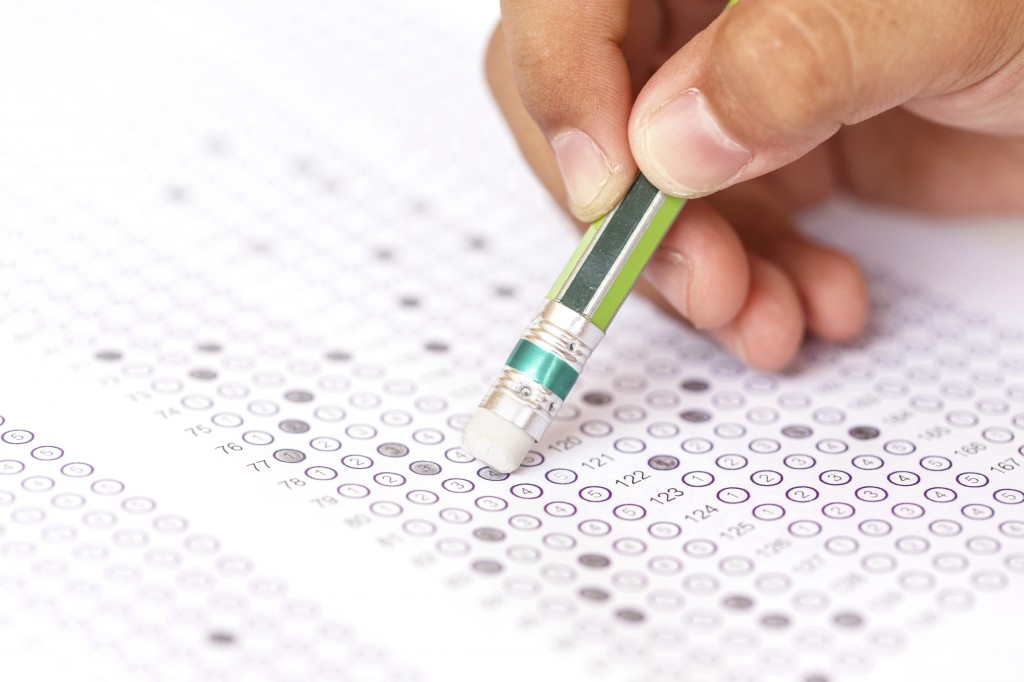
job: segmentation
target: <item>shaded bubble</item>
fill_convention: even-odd
[[[213,631],[209,633],[208,638],[211,643],[220,646],[228,646],[236,643],[236,638],[233,633],[225,631]]]
[[[487,559],[482,559],[474,562],[471,565],[474,570],[480,573],[489,574],[495,574],[500,573],[503,569],[503,565],[496,561]]]
[[[880,435],[879,429],[871,426],[856,426],[849,429],[849,435],[854,438],[860,440],[868,440],[876,438]]]
[[[679,386],[684,390],[694,392],[699,392],[707,390],[709,387],[709,383],[700,379],[690,379],[682,382]]]
[[[855,628],[863,625],[863,617],[857,613],[851,612],[841,612],[834,615],[832,619],[834,624],[840,627],[849,628]]]
[[[442,353],[447,352],[449,348],[448,344],[443,342],[437,341],[430,341],[425,344],[424,347],[428,352],[437,353]]]
[[[615,612],[616,617],[621,620],[632,623],[638,623],[643,622],[646,618],[645,614],[639,610],[627,607],[620,609]]]
[[[384,443],[378,446],[377,451],[379,454],[386,457],[397,458],[403,457],[409,454],[409,448],[405,445],[398,443]]]
[[[775,613],[777,614],[767,614],[762,617],[760,622],[765,627],[773,629],[780,629],[788,627],[790,624],[790,620],[788,616]]]
[[[194,379],[201,380],[212,380],[217,378],[217,372],[210,369],[199,368],[188,371],[189,376]]]
[[[711,415],[707,412],[700,410],[688,410],[680,413],[680,417],[685,421],[693,423],[698,423],[707,421],[711,419]]]
[[[284,395],[285,399],[292,402],[299,402],[301,403],[313,401],[314,396],[311,392],[303,390],[289,390]]]
[[[346,362],[352,360],[352,355],[350,352],[342,350],[331,350],[324,355],[329,360],[336,362]]]
[[[736,610],[745,610],[750,609],[753,605],[753,599],[744,595],[731,595],[723,598],[722,603],[725,608]]]
[[[805,438],[811,436],[813,432],[811,428],[803,425],[790,425],[782,428],[782,435],[792,438]]]
[[[499,529],[486,527],[474,529],[473,536],[480,540],[487,542],[498,542],[503,541],[506,537],[505,532]]]
[[[679,459],[673,456],[667,455],[659,455],[650,458],[648,461],[648,465],[653,469],[658,470],[669,470],[676,469],[680,463]]]
[[[121,360],[123,356],[120,351],[112,350],[101,350],[94,355],[96,359],[104,361],[117,361]]]
[[[609,599],[610,595],[607,591],[599,588],[589,587],[584,587],[579,590],[580,597],[592,601],[605,601]]]
[[[277,460],[286,463],[298,463],[303,461],[306,459],[306,455],[301,451],[294,449],[281,449],[274,452],[273,457]]]
[[[477,473],[480,478],[491,481],[501,481],[509,478],[509,474],[499,472],[489,467],[482,467]]]
[[[308,423],[302,420],[290,419],[280,421],[279,426],[281,430],[287,433],[304,433],[309,431],[310,427]]]
[[[438,475],[441,471],[441,467],[433,461],[417,461],[410,464],[410,470],[416,474],[425,475]]]
[[[602,405],[612,402],[612,397],[610,393],[598,391],[593,391],[586,393],[582,396],[582,400],[587,403],[593,405]]]
[[[605,568],[609,566],[611,562],[610,559],[602,555],[596,554],[584,554],[579,556],[578,560],[580,564],[592,568]]]

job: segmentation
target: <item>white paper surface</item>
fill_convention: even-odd
[[[573,245],[571,232],[522,165],[485,94],[479,58],[494,10],[474,3],[250,3],[221,0],[154,7],[131,3],[13,3],[0,25],[0,379],[0,675],[3,679],[330,680],[581,679],[636,680],[1018,680],[1022,668],[1016,616],[1023,603],[1024,329],[1020,262],[969,237],[970,221],[944,224],[838,202],[806,217],[807,230],[860,256],[872,280],[873,322],[863,341],[841,347],[811,341],[792,370],[779,377],[755,373],[638,299],[629,302],[529,466],[504,480],[466,458],[456,445],[462,426]]]

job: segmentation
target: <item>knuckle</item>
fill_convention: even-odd
[[[770,131],[801,132],[827,124],[836,126],[843,122],[841,108],[845,91],[852,85],[855,53],[846,21],[829,2],[781,1],[756,5],[757,11],[743,11],[741,2],[732,20],[725,22],[715,38],[716,76],[724,82],[734,107],[755,114],[752,118]]]
[[[619,77],[610,64],[617,63],[615,56],[620,54],[619,46],[628,26],[626,3],[588,0],[504,0],[504,41],[512,73],[524,105],[543,130],[552,131],[599,111],[608,104],[602,100],[609,88],[606,76]]]
[[[566,121],[573,121],[602,106],[598,95],[588,87],[580,87],[583,81],[581,60],[575,58],[571,49],[546,46],[524,53],[517,53],[513,59],[512,66],[523,102],[530,114],[543,129],[555,129]]]

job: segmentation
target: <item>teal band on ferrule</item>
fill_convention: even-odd
[[[506,365],[526,375],[549,390],[564,401],[578,377],[578,372],[571,366],[560,358],[525,339],[520,340],[507,360]]]

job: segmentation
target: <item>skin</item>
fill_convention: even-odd
[[[1024,213],[1024,2],[1015,0],[744,0],[723,13],[717,0],[503,0],[501,20],[487,49],[486,70],[492,92],[529,165],[554,197],[578,219],[587,223],[610,210],[623,196],[638,168],[664,192],[698,199],[690,201],[645,272],[649,288],[682,317],[752,365],[769,370],[782,368],[793,358],[806,332],[834,341],[851,340],[864,326],[868,309],[864,277],[851,259],[795,233],[791,214],[840,192],[932,214]],[[675,102],[699,101],[729,154],[704,149],[692,156],[697,119],[675,116]],[[565,141],[595,152],[605,165],[582,165],[560,149]]]

